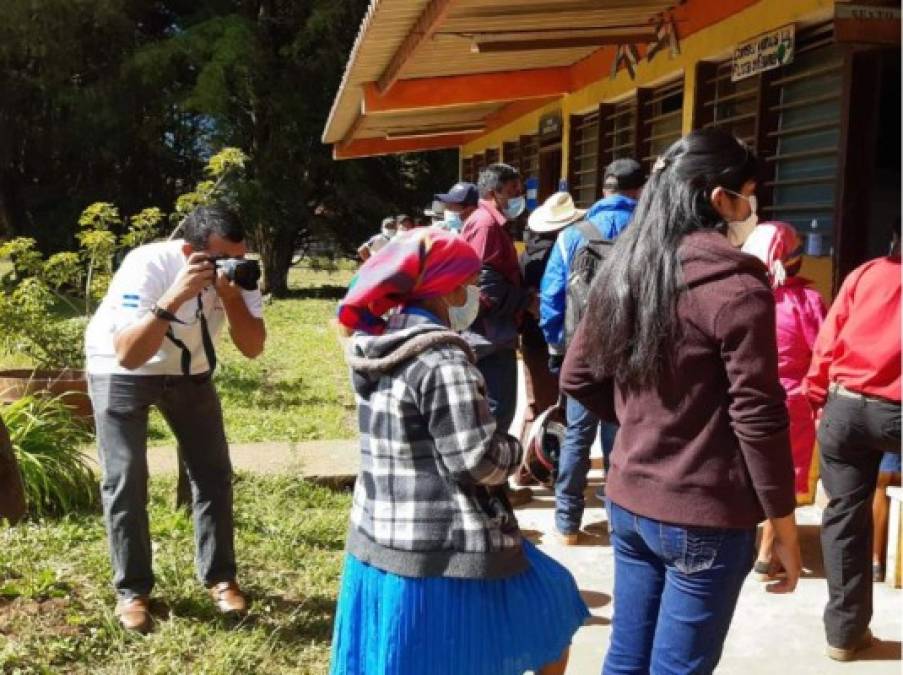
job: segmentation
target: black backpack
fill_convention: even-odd
[[[594,224],[586,220],[582,220],[574,225],[587,241],[577,251],[571,264],[567,282],[565,316],[565,345],[569,345],[578,326],[585,313],[592,284],[600,269],[603,262],[610,252],[614,242],[603,238]]]

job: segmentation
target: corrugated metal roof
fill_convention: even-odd
[[[656,15],[674,5],[676,0],[514,0],[509,5],[495,0],[372,0],[348,59],[345,72],[323,134],[324,143],[340,143],[351,131],[354,138],[375,137],[390,127],[394,130],[418,129],[431,124],[441,125],[477,121],[495,112],[500,105],[473,105],[443,111],[437,116],[421,111],[416,113],[380,114],[380,120],[360,119],[363,84],[379,81],[423,13],[435,9],[435,3],[447,4],[435,31],[404,64],[398,76],[401,80],[514,71],[572,65],[595,51],[597,47],[563,48],[475,53],[471,48],[475,40],[531,40],[556,30],[616,32],[647,26]]]

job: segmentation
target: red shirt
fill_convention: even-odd
[[[901,267],[899,258],[884,257],[866,263],[855,270],[846,278],[830,310],[814,345],[812,362],[803,389],[814,407],[824,406],[830,384],[837,383],[856,393],[899,402],[901,398]]]
[[[492,268],[500,274],[511,284],[517,287],[521,286],[521,277],[517,254],[512,238],[506,228],[507,220],[492,200],[480,200],[479,207],[467,220],[461,231],[461,237],[474,248],[484,264]]]

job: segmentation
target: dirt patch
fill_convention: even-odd
[[[12,599],[6,599],[0,598],[0,634],[9,637],[14,637],[18,634],[30,633],[37,629],[59,636],[74,636],[79,634],[79,627],[69,624],[68,617],[73,604],[71,598],[51,598],[40,600],[19,597]]]

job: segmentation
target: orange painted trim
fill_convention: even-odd
[[[514,121],[554,101],[559,100],[560,97],[556,96],[539,99],[514,101],[508,104],[495,113],[488,116],[485,121],[485,129],[483,135],[487,132]]]
[[[363,88],[362,114],[368,115],[377,113],[424,109],[440,109],[445,107],[513,101],[563,95],[571,90],[570,66],[551,68],[457,76],[399,80],[385,94],[381,94],[374,83],[365,84]]]
[[[374,138],[356,139],[344,144],[335,145],[333,151],[333,158],[337,160],[410,152],[415,152],[440,149],[457,148],[477,138],[482,134],[458,134],[424,138],[396,139]]]
[[[616,47],[603,47],[571,66],[456,76],[397,80],[385,94],[380,94],[376,83],[363,85],[362,114],[366,115],[410,110],[435,109],[465,105],[477,105],[496,102],[509,104],[487,117],[485,130],[480,134],[409,139],[359,139],[335,146],[334,155],[336,159],[456,147],[487,134],[547,104],[556,98],[569,94],[609,77]],[[678,6],[672,12],[680,41],[764,0],[692,0]],[[637,45],[640,58],[645,59],[647,45]],[[668,58],[666,49],[655,58]]]
[[[719,22],[761,1],[762,0],[692,0],[677,7],[671,12],[675,22],[678,36],[681,41],[695,33]],[[584,59],[571,66],[571,72],[573,91],[581,89],[605,77],[610,74],[616,47],[605,47],[594,52]],[[646,45],[637,45],[641,58],[645,58]],[[667,48],[657,54],[656,58],[667,58]]]

